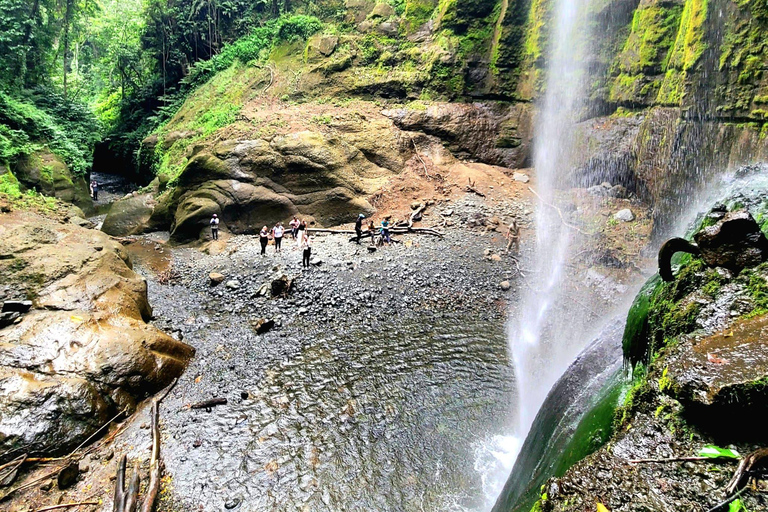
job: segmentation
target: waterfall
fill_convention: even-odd
[[[586,77],[585,54],[589,38],[587,18],[589,0],[557,0],[553,5],[554,23],[550,34],[551,48],[547,69],[546,90],[540,105],[534,140],[534,162],[537,192],[541,200],[537,206],[535,254],[531,261],[535,268],[531,284],[524,289],[520,312],[509,326],[509,351],[515,367],[517,395],[515,402],[517,409],[516,438],[524,439],[547,393],[589,339],[585,334],[585,327],[576,299],[568,293],[564,273],[573,229],[565,225],[554,205],[556,191],[570,167],[573,148],[572,129],[586,97]]]

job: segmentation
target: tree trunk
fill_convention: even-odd
[[[64,24],[64,40],[63,63],[63,93],[65,100],[67,97],[67,78],[68,64],[69,42],[69,38],[70,24],[74,0],[66,0],[66,6]]]

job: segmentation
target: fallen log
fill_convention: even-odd
[[[213,399],[207,400],[196,403],[190,405],[190,409],[209,409],[215,406],[222,405],[226,405],[229,401],[225,398],[215,398]]]

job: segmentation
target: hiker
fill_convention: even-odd
[[[296,240],[298,235],[298,231],[300,222],[297,217],[298,216],[293,216],[292,220],[290,221],[289,225],[291,229],[291,233],[294,240]]]
[[[278,222],[274,227],[272,231],[275,243],[276,253],[281,252],[281,246],[282,238],[284,234],[284,229],[282,223]]]
[[[304,220],[300,220],[300,221],[297,234],[298,238],[298,247],[300,248],[303,242],[303,238],[306,233],[307,225],[305,221]]]
[[[390,216],[387,216],[381,223],[381,235],[384,241],[386,241],[390,245],[391,241],[389,229],[389,222]]]
[[[371,239],[371,244],[375,246],[376,231],[375,224],[374,226],[374,221],[371,219],[368,224],[367,230],[370,235]]]
[[[310,268],[310,259],[311,255],[312,241],[308,235],[304,233],[302,243],[303,255],[302,262],[303,268]]]
[[[261,247],[261,255],[264,256],[266,255],[266,250],[269,240],[270,233],[266,224],[261,230],[259,234]]]
[[[509,253],[511,248],[514,246],[514,254],[519,254],[519,228],[515,219],[514,218],[508,228],[506,235],[508,242],[505,252]]]
[[[98,184],[96,180],[91,181],[91,189],[93,200],[96,201],[98,200]]]
[[[213,214],[212,219],[211,217],[210,223],[212,239],[214,240],[218,240],[219,224],[219,220],[217,216],[217,214]]]
[[[354,229],[355,229],[356,237],[356,242],[359,246],[362,235],[362,223],[365,216],[364,214],[360,213],[356,221]]]

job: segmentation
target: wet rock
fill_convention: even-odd
[[[629,193],[625,187],[621,185],[616,185],[606,190],[606,195],[610,197],[622,199],[629,197]]]
[[[613,218],[619,221],[626,222],[630,222],[634,220],[635,216],[633,212],[628,208],[619,211],[613,215]]]
[[[223,282],[225,278],[226,277],[222,274],[215,272],[211,272],[209,275],[209,281],[211,286],[214,286],[219,284]]]
[[[727,213],[714,225],[704,228],[693,236],[701,252],[701,256],[708,265],[714,267],[722,267],[736,271],[748,266],[754,266],[768,259],[768,241],[759,226],[750,213],[744,210],[740,210]]]

